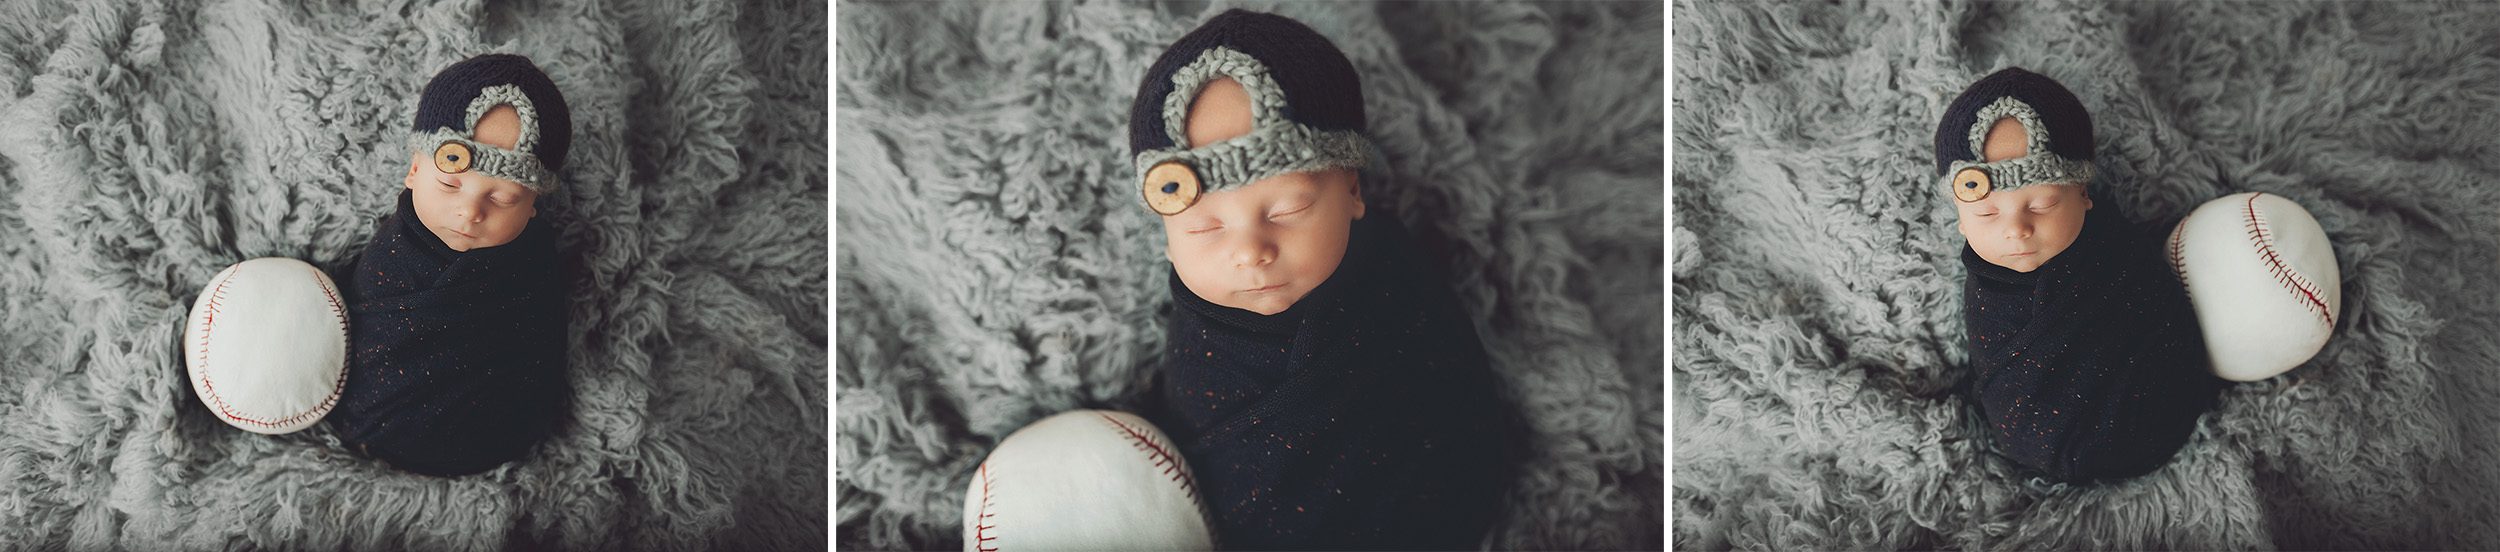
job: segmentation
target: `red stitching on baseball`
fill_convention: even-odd
[[[982,493],[979,513],[976,519],[975,545],[978,552],[997,552],[999,548],[985,544],[998,538],[988,535],[987,531],[997,526],[986,521],[995,515],[990,509],[995,505],[992,492],[994,481],[991,477],[985,460],[979,467],[978,474],[982,483],[981,489]]]
[[[2187,285],[2187,274],[2184,267],[2184,260],[2182,234],[2186,221],[2183,220],[2175,226],[2167,241],[2169,260],[2175,274],[2182,284],[2182,290],[2192,297],[2192,292]]]
[[[343,305],[325,274],[318,269],[308,267],[315,275],[314,281],[318,284],[333,310],[334,314],[339,321],[342,334],[348,331],[348,320],[345,314]],[[342,381],[345,371],[342,369]]]
[[[218,285],[211,290],[209,301],[204,308],[205,312],[198,336],[200,341],[199,350],[204,362],[208,351],[206,343],[212,329],[216,315],[220,312],[219,308],[224,298],[225,289],[231,279],[223,278],[236,270],[230,269],[224,273],[221,273]]]
[[[225,290],[239,270],[239,266],[222,274],[216,287],[211,291],[197,338],[198,342],[199,360],[193,371],[198,375],[204,395],[211,400],[221,414],[227,419],[272,428],[293,424],[309,416],[325,413],[336,404],[346,375],[343,368],[334,382],[333,391],[321,404],[300,413],[273,421],[257,419],[238,414],[217,392],[210,376],[208,339],[213,329],[216,315],[224,298]],[[322,278],[315,278],[328,296],[335,315],[340,319],[342,331],[346,328],[346,320],[341,304]]]
[[[1171,480],[1179,483],[1188,498],[1195,502],[1199,500],[1185,463],[1154,435],[1127,424],[1105,413],[1097,413],[1100,417],[1123,432],[1139,450],[1147,452],[1154,460],[1154,466],[1162,467],[1164,472]]]
[[[2264,194],[2258,193],[2250,196],[2244,207],[2246,229],[2251,240],[2258,247],[2260,255],[2279,283],[2298,294],[2304,301],[2303,306],[2320,316],[2330,327],[2334,326],[2334,315],[2324,300],[2318,287],[2284,263],[2273,245],[2270,227],[2262,216],[2255,208],[2254,201]]]

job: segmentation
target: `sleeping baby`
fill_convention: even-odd
[[[328,419],[348,447],[410,472],[448,476],[483,472],[520,456],[546,434],[563,400],[567,335],[566,292],[559,274],[554,228],[537,216],[537,200],[556,190],[571,131],[566,103],[552,81],[524,56],[489,53],[445,67],[425,88],[406,144],[410,157],[394,212],[383,219],[346,280],[350,312],[349,373],[339,404]]]
[[[1507,483],[1508,418],[1478,338],[1444,281],[1382,207],[1364,202],[1362,188],[1382,182],[1377,153],[1364,133],[1363,101],[1353,66],[1330,42],[1296,20],[1232,9],[1176,41],[1148,70],[1131,113],[1132,160],[1145,204],[1163,218],[1173,306],[1150,418],[1172,436],[1193,468],[1218,541],[1228,548],[1269,549],[1476,548]]]
[[[2185,444],[2202,413],[2211,407],[2223,382],[2211,374],[2196,317],[2181,285],[2158,252],[2168,226],[2130,224],[2111,202],[2095,202],[2092,193],[2094,145],[2090,117],[2078,99],[2055,80],[2018,68],[2008,68],[1971,84],[1948,108],[1936,132],[1936,171],[1967,243],[1960,256],[1967,271],[1964,294],[1972,374],[1965,390],[1988,424],[1995,450],[2029,474],[2054,481],[2086,481],[2132,477],[2158,469]]]

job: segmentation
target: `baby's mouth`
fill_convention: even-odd
[[[1263,293],[1278,290],[1285,286],[1280,283],[1244,290],[1243,293]]]

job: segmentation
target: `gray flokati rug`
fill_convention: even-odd
[[[1869,3],[1679,3],[1675,8],[1674,523],[1677,548],[1820,549],[2500,549],[2500,279],[2500,141],[2500,5],[2484,3]],[[2033,492],[2010,477],[2007,464],[1982,455],[1976,430],[1949,388],[1965,374],[1955,215],[1932,185],[1932,132],[1943,107],[1966,83],[2007,64],[2057,77],[2079,95],[2095,117],[2104,190],[2138,220],[2180,216],[2204,200],[2246,190],[2291,197],[2315,214],[2337,248],[2345,298],[2339,333],[2311,363],[2273,380],[2230,388],[2187,447],[2163,470],[2123,484]]]
[[[0,420],[0,550],[317,549],[431,550],[554,549],[821,549],[825,539],[826,328],[825,11],[810,1],[666,8],[583,1],[508,2],[112,2],[0,1]],[[184,315],[202,284],[221,268],[246,258],[284,255],[336,269],[356,254],[394,200],[408,155],[401,145],[419,89],[438,67],[489,50],[528,54],[548,69],[569,100],[576,125],[564,200],[541,200],[542,215],[560,221],[572,287],[571,414],[558,435],[529,458],[492,473],[451,480],[405,474],[346,453],[324,425],[278,438],[245,433],[215,420],[192,396],[177,346]]]
[[[846,548],[958,548],[962,496],[976,463],[1007,433],[1051,413],[1079,407],[1122,407],[1139,397],[1162,337],[1161,312],[1168,304],[1160,223],[1139,201],[1125,158],[1127,112],[1145,68],[1172,41],[1231,4],[979,3],[842,5],[838,17],[837,134],[837,542]],[[1664,5],[1636,3],[1406,3],[1388,4],[1250,3],[1305,21],[1345,50],[1363,76],[1369,119],[1400,181],[1365,191],[1400,214],[1448,269],[1514,399],[1533,422],[1532,468],[1516,482],[1511,511],[1489,541],[1502,549],[1663,548],[1662,182]]]

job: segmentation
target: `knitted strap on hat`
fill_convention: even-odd
[[[536,109],[527,96],[515,85],[505,84],[485,88],[470,103],[465,114],[467,133],[444,127],[412,133],[406,141],[413,151],[428,152],[446,142],[460,142],[470,149],[475,159],[468,171],[516,182],[542,195],[554,192],[558,186],[557,175],[546,169],[535,153],[541,136]],[[518,136],[512,149],[495,147],[474,140],[478,121],[496,105],[511,105],[520,120]]]
[[[1364,169],[1373,159],[1371,142],[1357,131],[1323,131],[1285,118],[1286,97],[1263,64],[1246,54],[1224,47],[1214,47],[1171,75],[1176,89],[1164,99],[1165,130],[1172,138],[1173,147],[1142,151],[1132,161],[1140,181],[1153,166],[1176,159],[1190,165],[1208,192],[1246,185],[1278,174],[1338,168]],[[1227,76],[1241,84],[1251,99],[1252,132],[1200,148],[1187,149],[1186,120],[1191,103],[1208,82]]]
[[[1937,181],[1949,188],[1956,175],[1965,169],[1978,168],[1987,172],[1993,189],[2001,191],[2035,185],[2079,185],[2089,181],[2095,174],[2095,167],[2089,162],[2065,158],[2050,150],[2050,136],[2038,113],[2029,105],[2010,96],[2001,98],[1981,109],[1968,135],[1969,143],[1975,146],[1984,144],[1989,130],[1997,120],[2010,117],[2023,127],[2027,136],[2026,155],[1996,162],[1973,160],[1954,161]]]

